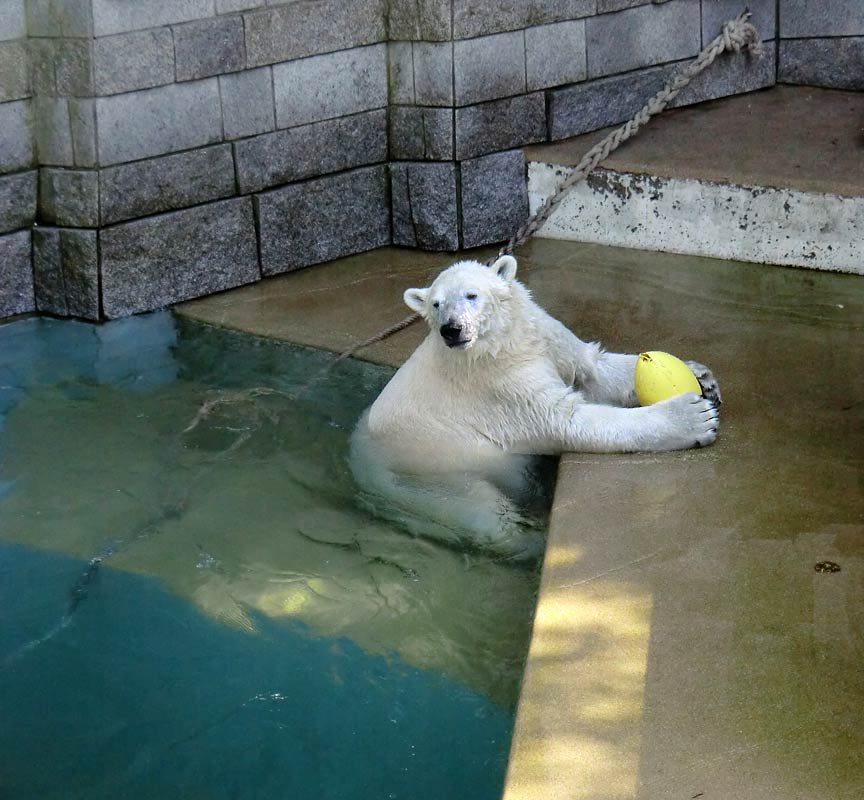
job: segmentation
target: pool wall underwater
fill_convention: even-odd
[[[164,312],[101,325],[32,318],[0,326],[0,715],[0,795],[7,799],[97,797],[498,798],[501,792],[539,577],[537,565],[515,564],[410,536],[358,507],[346,460],[348,436],[357,417],[392,372],[363,362],[342,363],[299,402],[292,394],[334,356],[179,320]],[[202,406],[216,398],[215,409],[190,430]],[[255,398],[239,391],[252,386],[270,391]]]

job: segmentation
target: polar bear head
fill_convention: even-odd
[[[403,298],[410,308],[420,314],[448,348],[456,350],[482,349],[496,339],[509,322],[509,307],[513,294],[517,262],[512,256],[504,255],[489,267],[473,260],[458,262],[441,272],[430,287],[408,289]]]

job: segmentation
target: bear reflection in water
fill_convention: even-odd
[[[719,419],[719,392],[711,371],[690,361],[704,394],[686,393],[647,407],[639,407],[633,382],[637,356],[604,352],[599,344],[584,342],[538,306],[516,276],[517,262],[506,254],[489,267],[474,261],[461,261],[443,271],[428,288],[406,290],[404,301],[427,321],[431,332],[400,369],[361,418],[352,438],[351,461],[354,475],[373,511],[398,521],[417,534],[453,540],[517,557],[537,555],[542,548],[542,529],[531,510],[542,493],[537,456],[553,456],[565,451],[600,453],[669,451],[707,445],[715,441]]]

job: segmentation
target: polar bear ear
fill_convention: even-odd
[[[508,255],[503,255],[491,265],[491,269],[500,277],[507,282],[511,282],[515,277],[517,269],[517,263],[515,257]]]
[[[404,292],[403,299],[407,306],[417,313],[422,313],[425,308],[426,301],[429,289],[413,288]]]

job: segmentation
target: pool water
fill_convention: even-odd
[[[29,318],[0,328],[0,798],[23,798],[388,798],[474,800],[500,797],[538,583],[538,566],[418,538],[372,515],[359,501],[347,464],[348,440],[356,420],[393,373],[360,361],[344,361],[298,396],[298,391],[334,359],[328,354],[216,329],[157,313],[102,325]]]

